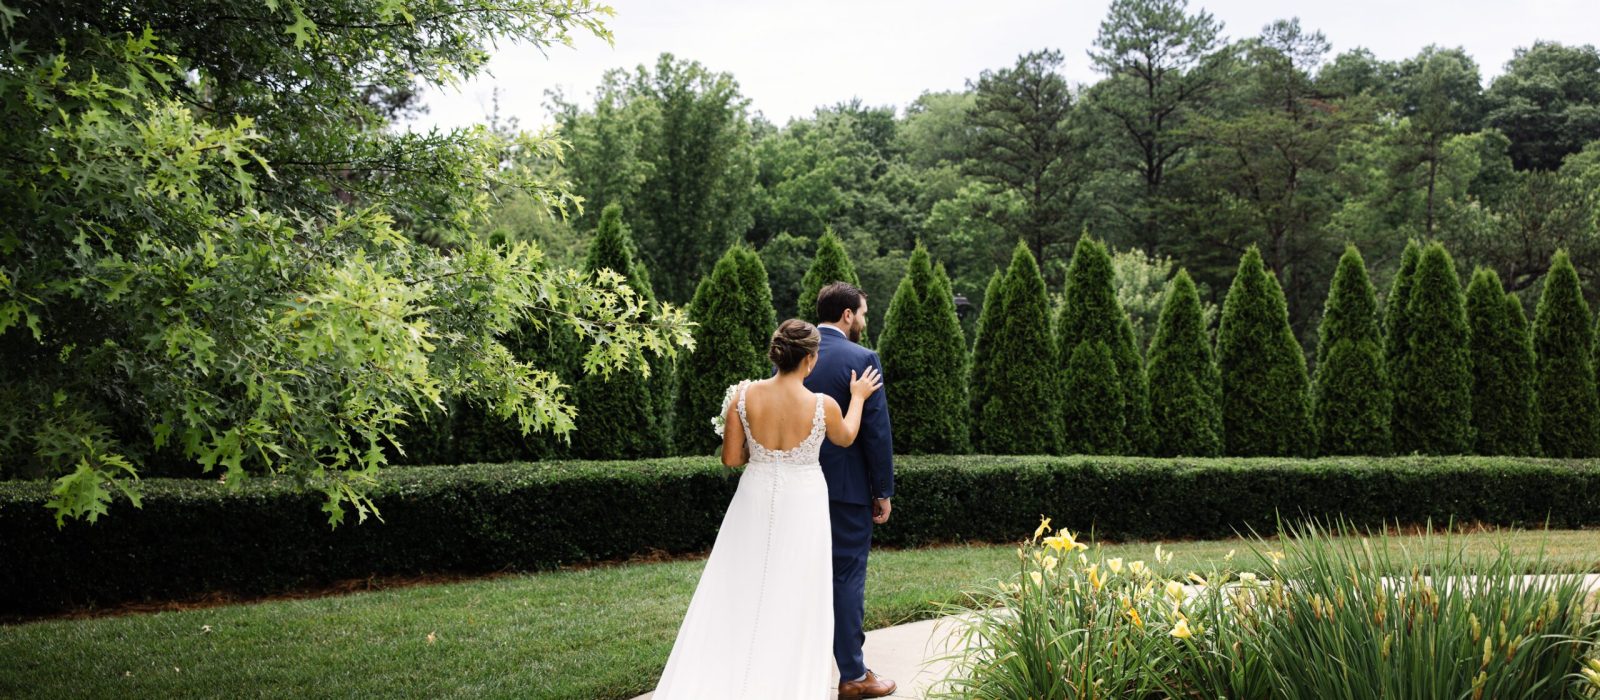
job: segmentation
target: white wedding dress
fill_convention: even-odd
[[[825,432],[822,395],[818,395],[810,433],[798,446],[786,451],[768,450],[754,439],[745,410],[745,385],[738,388],[737,407],[750,460],[740,479],[654,695],[654,700],[778,699],[825,700],[834,688],[831,535],[827,488],[818,459]]]

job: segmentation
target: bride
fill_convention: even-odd
[[[858,434],[864,401],[881,387],[881,377],[870,367],[859,378],[852,372],[850,407],[845,412],[833,398],[808,391],[802,383],[817,363],[820,334],[814,325],[792,318],[782,323],[770,339],[769,356],[778,373],[771,378],[732,386],[722,416],[725,422],[722,462],[730,468],[747,464],[727,511],[658,686],[654,700],[741,698],[817,700],[828,698],[834,686],[831,538],[827,488],[818,459],[823,437],[840,446],[850,446]]]

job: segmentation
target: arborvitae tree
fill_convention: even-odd
[[[1511,454],[1532,456],[1542,454],[1538,443],[1539,433],[1539,408],[1536,397],[1538,379],[1536,355],[1528,320],[1522,303],[1514,294],[1506,293],[1505,300],[1507,327],[1507,342],[1512,349],[1506,353],[1509,383],[1514,389],[1510,403],[1515,406],[1523,406],[1522,420],[1515,424],[1515,429],[1507,432],[1505,442]]]
[[[1309,387],[1304,355],[1289,325],[1285,296],[1275,277],[1267,272],[1258,249],[1252,245],[1244,254],[1224,302],[1218,333],[1217,354],[1221,379],[1225,454],[1237,456],[1304,456],[1314,451],[1314,437],[1311,421]]]
[[[907,271],[891,303],[877,349],[881,355],[887,396],[893,409],[895,450],[909,454],[960,454],[969,451],[967,413],[967,352],[950,285],[942,267],[934,267],[925,248],[919,244],[912,254]]]
[[[1532,455],[1535,440],[1532,374],[1533,358],[1520,305],[1511,298],[1516,307],[1506,304],[1508,297],[1497,274],[1492,269],[1480,267],[1475,270],[1466,293],[1466,304],[1473,374],[1472,395],[1472,423],[1475,435],[1475,453],[1486,455]]]
[[[1166,295],[1149,351],[1148,373],[1154,453],[1160,456],[1216,456],[1221,454],[1223,443],[1220,375],[1214,359],[1198,293],[1187,271],[1181,268],[1168,284]]]
[[[1119,437],[1123,432],[1122,386],[1111,351],[1104,342],[1097,340],[1082,340],[1070,354],[1064,369],[1063,393],[1078,400],[1062,402],[1064,451],[1069,454],[1116,454],[1122,451],[1124,440]]]
[[[1391,382],[1391,402],[1395,400],[1392,390],[1395,373],[1402,363],[1406,350],[1407,325],[1405,316],[1414,272],[1421,255],[1421,246],[1414,240],[1408,240],[1402,254],[1400,264],[1385,300],[1383,320],[1385,337],[1384,342],[1384,366]],[[1391,437],[1393,434],[1393,425],[1391,417]]]
[[[984,442],[977,447],[979,452],[991,454],[1040,454],[1056,452],[1060,446],[1058,383],[1050,380],[1054,375],[1055,341],[1050,329],[1048,296],[1038,265],[1025,243],[1019,243],[998,294],[1003,299],[993,310],[985,335],[992,354],[985,369],[987,387],[977,414],[978,433]]]
[[[1376,296],[1359,251],[1352,245],[1346,247],[1333,278],[1319,330],[1313,397],[1314,424],[1323,455],[1386,455],[1391,449],[1390,425],[1392,404],[1384,362]]]
[[[827,284],[840,281],[859,286],[859,279],[842,241],[829,229],[817,240],[815,256],[801,283],[801,293],[797,301],[797,316],[813,323],[819,322],[816,313],[817,293]]]
[[[667,453],[667,436],[663,433],[649,379],[639,366],[623,371],[614,371],[608,377],[600,373],[583,373],[575,387],[573,397],[577,414],[571,442],[574,455],[584,459],[633,459],[662,456]],[[640,267],[633,258],[631,242],[621,222],[621,206],[612,204],[604,208],[585,262],[585,270],[593,275],[606,269],[625,276],[634,289],[650,299],[649,282],[639,271]]]
[[[719,259],[709,276],[701,280],[689,309],[689,318],[698,325],[692,330],[696,348],[680,364],[675,426],[675,443],[681,454],[706,454],[719,444],[710,420],[719,413],[726,388],[742,380],[763,378],[771,373],[765,352],[767,337],[758,344],[752,343],[752,329],[765,325],[769,337],[772,330],[772,312],[769,305],[763,315],[749,299],[767,288],[765,280],[760,280],[759,290],[750,290],[741,259],[748,249],[736,245]]]
[[[1121,435],[1097,438],[1097,442],[1114,437],[1118,440],[1108,449],[1113,453],[1144,453],[1149,449],[1150,409],[1148,388],[1139,349],[1127,316],[1117,299],[1111,258],[1104,245],[1084,234],[1078,241],[1067,273],[1065,299],[1057,321],[1057,343],[1062,353],[1061,362],[1064,367],[1081,342],[1101,341],[1112,354],[1122,386],[1120,392],[1123,430]],[[1074,406],[1078,403],[1101,399],[1063,391],[1063,417],[1068,418],[1103,410],[1103,406]],[[1081,385],[1084,380],[1068,376],[1064,371],[1063,382]],[[1076,430],[1066,426],[1067,436]]]
[[[997,270],[990,277],[976,324],[968,386],[970,441],[975,446],[986,445],[980,433],[981,422],[979,418],[983,407],[994,394],[988,376],[988,367],[992,364],[995,326],[1001,314],[998,310],[1004,300],[1000,292],[1003,286],[1004,272]]]
[[[1534,344],[1536,349],[1538,382],[1536,393],[1538,406],[1539,446],[1546,457],[1591,457],[1600,454],[1600,398],[1596,394],[1595,374],[1591,359],[1592,332],[1588,306],[1582,296],[1579,279],[1564,249],[1555,254],[1535,313]]]
[[[1404,316],[1406,327],[1406,348],[1399,365],[1394,368],[1395,412],[1393,419],[1393,439],[1399,453],[1448,454],[1470,453],[1473,444],[1471,395],[1473,384],[1468,329],[1463,296],[1453,261],[1442,244],[1434,241],[1424,248],[1414,273]]]
[[[756,250],[746,245],[740,244],[735,246],[739,268],[745,308],[741,316],[745,323],[753,345],[763,357],[777,324],[769,280],[764,264]]]

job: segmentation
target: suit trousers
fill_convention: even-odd
[[[865,674],[867,670],[863,658],[864,630],[864,605],[867,565],[873,527],[871,506],[830,500],[829,505],[832,534],[834,636],[834,656],[843,682],[854,680]]]

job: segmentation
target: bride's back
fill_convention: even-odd
[[[816,393],[782,385],[769,379],[751,383],[746,390],[745,409],[750,436],[762,447],[770,451],[780,452],[794,449],[807,439],[813,431],[818,399]]]

